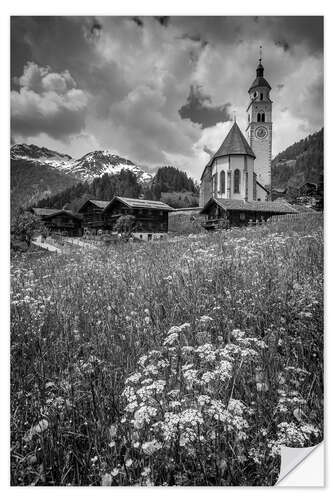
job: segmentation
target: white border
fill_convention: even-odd
[[[1,252],[2,273],[1,300],[2,324],[0,357],[1,403],[0,442],[1,446],[0,483],[2,497],[15,498],[23,495],[26,499],[46,496],[55,497],[60,494],[65,497],[79,496],[83,498],[89,498],[93,495],[103,496],[134,496],[138,498],[180,496],[200,497],[203,495],[236,497],[244,494],[247,498],[267,497],[267,494],[280,495],[282,490],[278,488],[200,488],[140,488],[99,488],[92,491],[91,488],[35,488],[9,488],[8,464],[9,434],[9,316],[9,279],[8,275],[9,257],[9,148],[10,142],[9,119],[9,15],[16,15],[204,15],[325,15],[325,71],[326,81],[325,108],[326,112],[325,133],[325,171],[326,213],[332,215],[332,197],[328,196],[332,187],[333,166],[331,145],[332,141],[330,113],[332,109],[332,100],[329,89],[333,89],[331,55],[333,44],[332,2],[321,0],[312,1],[304,0],[300,1],[280,0],[275,2],[242,0],[235,2],[223,2],[215,0],[206,0],[202,2],[171,0],[167,2],[124,0],[120,2],[112,2],[108,0],[80,1],[75,4],[66,0],[58,0],[54,2],[19,0],[2,0],[0,7],[1,65],[1,120],[2,124],[0,137],[1,143],[1,179],[0,183],[2,227]],[[332,303],[331,287],[332,265],[327,257],[332,251],[332,233],[329,226],[329,218],[326,214],[326,235],[325,233],[326,258],[326,388],[330,369],[329,364],[330,357],[328,353],[331,343],[328,333],[332,324],[328,305]],[[329,495],[330,485],[324,489],[301,488],[300,493],[304,499]],[[326,422],[333,421],[329,417],[332,404],[326,397]],[[294,497],[296,491],[285,489],[282,494],[286,499]],[[327,442],[330,435],[329,429],[326,425],[325,441]],[[326,462],[326,470],[332,470],[332,464]]]

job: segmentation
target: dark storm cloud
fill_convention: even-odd
[[[170,16],[155,16],[155,18],[162,26],[167,27],[169,23],[170,19]]]
[[[265,76],[271,84],[274,104],[274,147],[278,152],[305,135],[304,129],[311,133],[322,126],[322,79],[323,19],[319,17],[137,17],[13,17],[11,34],[12,134],[14,139],[37,141],[52,149],[64,149],[64,141],[69,154],[79,156],[95,148],[116,148],[119,153],[148,164],[164,161],[177,162],[180,167],[198,173],[207,156],[208,149],[215,150],[229,129],[230,112],[229,101],[234,106],[241,128],[246,127],[247,89],[255,74],[259,45],[263,45]]]
[[[93,19],[91,24],[90,31],[90,35],[92,39],[98,39],[101,35],[102,29],[103,29],[102,25],[97,19]]]
[[[74,79],[79,82],[82,89],[95,93],[96,89],[103,94],[103,98],[108,98],[108,102],[124,97],[128,90],[126,83],[121,77],[121,72],[116,62],[110,63],[104,60],[96,50],[96,38],[103,36],[103,30],[101,22],[95,18],[58,17],[28,17],[17,17],[12,19],[12,52],[15,56],[15,62],[12,66],[12,77],[22,74],[24,66],[29,59],[41,66],[49,66],[55,71],[62,71],[66,69],[70,72]]]
[[[107,115],[109,107],[112,103],[121,99],[128,93],[129,88],[119,67],[120,61],[106,61],[96,49],[96,44],[103,36],[102,22],[98,19],[93,17],[84,18],[68,17],[18,17],[12,18],[12,29],[11,50],[13,61],[11,70],[13,87],[15,83],[14,77],[21,75],[27,61],[32,61],[41,66],[50,66],[52,70],[60,72],[65,69],[69,71],[75,81],[79,82],[80,88],[94,96],[91,105],[97,114]]]
[[[130,18],[132,19],[132,21],[136,22],[134,23],[138,25],[136,26],[143,27],[144,25],[144,24],[141,18],[135,16],[135,17]]]
[[[222,106],[212,106],[210,96],[204,94],[199,86],[191,86],[189,95],[186,104],[179,109],[179,113],[181,118],[185,119],[189,118],[192,122],[201,124],[203,128],[211,127],[217,124],[217,123],[229,121],[231,117],[228,110],[230,103],[227,103]]]
[[[289,43],[285,41],[276,41],[275,44],[276,46],[281,47],[286,53],[290,48]]]
[[[281,44],[284,50],[291,47],[296,44],[305,44],[311,52],[321,52],[323,48],[323,16],[263,16],[257,17],[225,16],[221,17],[215,16],[209,17],[177,17],[171,18],[171,23],[183,28],[185,34],[192,36],[198,33],[210,42],[220,42],[233,44],[246,40],[247,42],[255,40],[262,42],[273,40],[274,43]]]

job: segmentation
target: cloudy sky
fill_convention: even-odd
[[[273,155],[292,143],[323,127],[323,27],[321,17],[105,17],[13,17],[11,25],[11,92],[12,142],[32,143],[69,154],[76,158],[94,149],[109,149],[142,165],[153,166],[172,164],[198,178],[211,152],[219,147],[231,125],[234,113],[241,128],[245,131],[249,87],[254,79],[260,45],[262,45],[265,76],[272,88],[273,112]]]

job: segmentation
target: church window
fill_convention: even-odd
[[[236,169],[234,173],[234,193],[239,193],[240,191],[240,170],[238,169]]]
[[[265,113],[262,113],[261,117],[261,121],[264,122],[265,122]]]
[[[263,93],[260,93],[260,100],[263,100]]]
[[[220,174],[220,190],[221,194],[224,194],[225,192],[225,172],[222,170]]]
[[[254,98],[258,97],[257,96],[257,92],[254,92]]]
[[[212,178],[213,182],[213,187],[212,185],[213,191],[213,196],[216,196],[217,188],[217,174],[214,174]]]
[[[257,122],[260,122],[261,120],[261,115],[259,112],[257,115]]]

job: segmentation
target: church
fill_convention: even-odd
[[[219,148],[206,165],[201,177],[200,192],[200,205],[202,214],[211,216],[211,212],[228,218],[238,225],[242,225],[251,220],[266,219],[272,215],[297,212],[288,203],[270,202],[271,192],[272,129],[272,101],[270,97],[271,88],[264,76],[264,68],[260,57],[256,72],[256,77],[249,89],[249,104],[247,108],[247,141],[235,120],[229,132]]]

